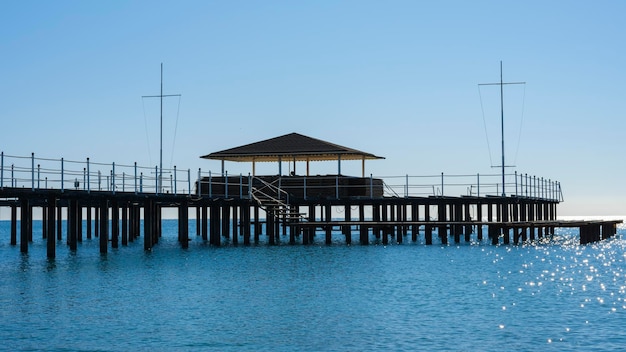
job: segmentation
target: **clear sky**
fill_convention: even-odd
[[[503,61],[505,82],[525,81],[526,86],[505,86],[506,156],[518,171],[561,181],[565,202],[558,208],[561,215],[626,215],[625,155],[626,91],[625,1],[135,1],[4,1],[0,13],[0,148],[5,154],[81,160],[158,165],[158,99],[141,99],[142,95],[159,94],[160,64],[164,63],[164,94],[182,94],[182,99],[166,98],[164,110],[164,166],[220,171],[220,162],[199,159],[200,155],[294,132],[387,157],[366,163],[367,175],[413,175],[498,173],[490,165],[499,163],[499,108],[498,87],[478,87],[479,83],[499,82],[499,62]],[[360,162],[344,162],[343,173],[360,175]],[[336,172],[336,165],[311,164],[312,173]],[[225,164],[230,173],[250,172],[250,165]]]

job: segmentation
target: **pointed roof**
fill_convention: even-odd
[[[292,133],[285,135],[213,153],[202,156],[200,158],[242,162],[265,161],[293,160],[300,161],[313,161],[336,160],[340,157],[345,160],[384,159],[378,156],[306,136],[296,133]]]

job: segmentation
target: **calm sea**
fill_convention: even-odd
[[[576,230],[562,230],[549,242],[532,245],[493,246],[485,242],[444,246],[410,242],[410,236],[401,244],[345,245],[338,233],[333,245],[325,246],[323,234],[313,245],[266,245],[211,247],[193,234],[189,250],[181,249],[176,240],[176,221],[165,220],[163,238],[151,253],[144,252],[142,240],[100,256],[98,239],[85,240],[71,253],[63,241],[58,243],[56,260],[46,260],[45,243],[40,237],[40,222],[35,221],[35,238],[27,255],[22,255],[18,246],[9,246],[9,222],[0,221],[0,349],[10,351],[444,351],[606,351],[626,349],[626,232],[622,227],[616,238],[594,245],[578,246]]]

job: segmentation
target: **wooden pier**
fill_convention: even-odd
[[[281,242],[310,244],[318,234],[324,234],[324,243],[331,244],[333,230],[340,230],[347,244],[353,244],[352,235],[358,233],[358,243],[365,245],[370,244],[370,236],[380,239],[383,244],[400,243],[406,240],[417,241],[421,235],[425,244],[439,243],[443,244],[490,239],[491,244],[505,244],[535,241],[554,234],[555,228],[572,227],[579,229],[581,245],[613,237],[620,220],[602,221],[560,221],[556,219],[557,201],[541,199],[514,197],[436,197],[307,199],[297,198],[269,203],[250,197],[233,197],[163,194],[137,194],[133,192],[120,192],[68,190],[34,190],[19,188],[2,188],[0,192],[0,206],[11,208],[11,245],[20,245],[21,252],[27,252],[33,237],[32,222],[34,212],[40,209],[43,224],[41,236],[48,241],[47,256],[54,259],[57,243],[64,237],[71,250],[77,250],[77,243],[86,239],[99,238],[101,254],[107,253],[108,249],[127,245],[143,236],[144,249],[150,251],[158,243],[162,233],[162,209],[175,207],[179,224],[178,237],[182,248],[187,248],[190,240],[189,227],[189,213],[196,212],[196,238],[218,247],[225,241],[235,245],[258,243],[261,236],[267,236],[266,242],[271,245]],[[66,214],[66,234],[61,233],[62,214]],[[336,213],[344,213],[339,220]]]
[[[494,175],[447,175],[380,177],[365,176],[364,163],[366,159],[381,159],[377,156],[296,134],[284,136],[207,155],[202,158],[222,160],[222,170],[219,174],[204,173],[199,169],[193,179],[191,170],[172,169],[161,170],[157,167],[96,163],[89,161],[74,161],[10,156],[0,153],[0,207],[10,208],[10,243],[27,253],[34,234],[32,223],[35,214],[42,219],[42,238],[47,239],[47,256],[54,259],[57,245],[64,237],[70,250],[76,250],[80,241],[98,238],[101,254],[143,238],[144,250],[151,251],[161,238],[163,209],[174,209],[178,223],[178,239],[182,248],[187,248],[193,239],[189,232],[189,218],[196,218],[195,240],[205,241],[212,246],[260,243],[262,235],[269,245],[280,243],[313,244],[318,233],[326,244],[333,244],[333,231],[340,231],[347,245],[353,244],[352,235],[358,235],[358,244],[368,245],[373,237],[384,244],[421,241],[427,245],[489,240],[493,244],[514,244],[539,240],[554,234],[556,228],[572,227],[579,229],[581,245],[613,237],[621,220],[593,221],[557,221],[557,206],[562,199],[560,183],[526,174]],[[335,175],[309,175],[309,161],[334,159],[338,161],[338,169]],[[228,175],[223,166],[225,161],[252,161],[254,173],[246,175]],[[361,178],[341,174],[341,161],[358,159],[364,164]],[[255,176],[254,163],[258,161],[278,161],[279,169],[276,175]],[[293,163],[293,169],[285,176],[281,169],[282,158]],[[297,175],[296,161],[306,162],[306,175]],[[455,192],[466,195],[449,196]]]

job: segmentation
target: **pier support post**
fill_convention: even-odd
[[[259,239],[261,231],[261,223],[259,215],[259,206],[255,204],[253,207],[254,207],[254,227],[253,225],[254,231],[254,242],[255,244],[259,243]]]
[[[242,220],[241,222],[244,245],[250,245],[251,229],[251,223],[250,214],[251,216],[250,204],[247,204],[241,207],[242,213]]]
[[[521,201],[519,205],[520,211],[520,221],[525,222],[528,220],[527,217],[527,205],[525,201]],[[528,239],[527,232],[527,227],[523,227],[521,230],[521,241],[525,243]]]
[[[28,198],[21,198],[20,201],[20,249],[22,253],[27,253],[28,251],[29,234],[28,232],[29,212],[30,208]]]
[[[67,224],[68,228],[67,232],[68,234],[67,238],[67,242],[71,251],[77,251],[78,223],[77,216],[78,208],[76,199],[71,199],[69,204],[68,211]]]
[[[48,235],[48,231],[47,224],[48,226],[47,217],[48,214],[47,209],[47,205],[43,205],[41,209],[42,209],[42,223],[41,221],[42,227],[42,239],[45,240],[46,240]]]
[[[471,207],[470,203],[466,203],[464,207],[465,209],[464,217],[464,221],[468,223],[472,221],[470,209]],[[471,241],[472,227],[471,225],[466,225],[465,228],[464,233],[466,243]]]
[[[342,232],[345,236],[345,240],[347,245],[351,245],[351,225],[344,225],[342,228]],[[349,222],[352,220],[351,213],[351,207],[349,204],[345,204],[347,205],[344,205],[344,217],[345,221]]]
[[[274,245],[275,243],[275,228],[274,224],[275,220],[275,208],[269,206],[266,210],[266,229],[268,240],[270,245]]]
[[[216,246],[221,246],[220,231],[220,222],[221,224],[220,215],[220,204],[215,204],[210,207],[210,225],[209,244]]]
[[[428,245],[432,245],[432,226],[430,225],[425,225],[425,244]],[[430,204],[426,204],[425,207],[425,213],[424,218],[425,216],[425,221],[428,222],[430,221]]]
[[[238,230],[238,206],[233,204],[232,209],[232,215],[231,213],[232,221],[231,225],[232,231],[232,243],[234,244],[238,244],[239,231]]]
[[[332,227],[330,224],[325,226],[325,232],[326,234],[325,239],[325,243],[329,246],[332,242]],[[329,224],[332,220],[332,207],[330,203],[325,206],[325,218],[324,220]]]
[[[57,228],[57,240],[60,241],[62,240],[62,211],[63,207],[59,205],[57,207],[57,224],[56,222]]]
[[[388,205],[386,204],[381,204],[381,215],[380,213],[382,223],[385,224],[389,221],[388,214]],[[382,240],[383,244],[387,244],[388,240],[387,236],[389,231],[388,232],[387,226],[380,225],[380,232],[383,237]]]
[[[56,257],[56,247],[55,224],[56,203],[56,199],[54,196],[50,196],[47,201],[46,214],[47,212],[47,257],[51,259]]]
[[[454,242],[456,243],[460,243],[460,235],[462,227],[459,223],[460,222],[462,221],[463,212],[463,208],[462,204],[458,203],[453,206],[454,207],[454,211],[453,218],[451,218],[456,222],[458,223],[456,224],[452,226],[454,234]]]
[[[178,218],[179,232],[179,240],[183,249],[187,249],[189,245],[189,223],[188,225],[189,216],[188,201],[183,201],[179,206],[179,214]]]
[[[200,236],[201,234],[201,210],[200,206],[196,205],[195,209],[196,213],[196,236]]]
[[[482,216],[482,207],[483,207],[482,203],[478,202],[476,206],[477,214],[476,213],[477,221],[481,222],[483,221]],[[479,224],[478,226],[477,224],[477,239],[479,242],[483,240],[483,226]]]
[[[412,203],[411,206],[411,222],[415,222],[419,221],[419,205],[416,203]],[[417,224],[413,224],[411,228],[411,236],[412,242],[416,242],[418,237],[419,231],[419,225]]]
[[[201,232],[203,241],[207,241],[208,239],[208,210],[206,205],[203,205],[201,211]]]
[[[122,217],[122,245],[127,247],[128,243],[129,228],[128,219],[128,205],[127,203],[123,203],[121,207]]]
[[[534,203],[530,202],[525,206],[527,206],[528,212],[528,219],[527,219],[531,224],[529,228],[529,233],[530,241],[535,241],[535,227],[534,225],[535,215]]]
[[[109,232],[108,229],[108,200],[104,199],[100,201],[99,208],[100,217],[99,222],[99,227],[100,231],[99,235],[100,253],[105,255],[108,251]]]
[[[543,220],[543,212],[542,205],[540,202],[536,202],[535,207],[536,210],[535,214],[536,220],[540,220],[539,221]],[[537,226],[537,235],[538,239],[542,239],[544,234],[543,231],[543,226]]]
[[[383,207],[383,205],[379,204],[374,204],[372,207],[372,211],[373,221],[378,224],[381,220],[381,207]],[[382,227],[378,225],[374,225],[372,229],[372,231],[376,239],[380,239]]]
[[[498,245],[499,243],[499,232],[500,230],[497,225],[491,224],[489,225],[488,226],[488,230],[489,238],[491,238],[491,241],[492,245]]]
[[[368,233],[368,229],[366,225],[364,224],[365,220],[365,208],[363,204],[362,204],[360,205],[359,206],[359,217],[360,223],[359,227],[360,239],[360,244],[363,245],[368,245],[369,243]]]
[[[111,206],[111,224],[112,228],[111,231],[111,244],[112,248],[119,248],[119,208],[117,200],[113,200]]]
[[[505,223],[509,221],[509,206],[508,202],[504,201],[500,206],[502,214],[502,221],[505,222]],[[510,244],[510,228],[506,225],[502,227],[503,239],[503,243],[506,245]]]
[[[136,227],[134,219],[135,209],[135,205],[131,202],[126,202],[125,204],[127,215],[128,239],[128,243],[130,243],[134,242],[135,237],[139,236],[135,228]]]
[[[158,199],[154,199],[152,203],[152,243],[153,247],[158,244],[161,233],[161,209],[157,200]]]
[[[447,207],[445,203],[442,202],[438,204],[438,222],[442,223],[447,221],[446,212],[446,207]],[[441,240],[442,244],[446,245],[448,244],[448,240],[447,227],[445,224],[441,224],[438,229],[438,233]]]
[[[230,239],[230,206],[227,204],[225,204],[221,206],[221,236],[227,239]]]
[[[144,251],[151,251],[153,245],[154,231],[153,227],[154,225],[154,203],[152,199],[147,199],[144,203]]]
[[[100,219],[100,213],[99,206],[98,206],[94,208],[94,235],[97,239],[99,237]]]
[[[397,207],[396,220],[402,222],[406,222],[406,206],[404,205],[397,205]],[[403,241],[403,237],[406,233],[406,226],[404,225],[399,225],[397,226],[396,227],[396,242],[400,245]]]
[[[80,201],[77,202],[76,213],[76,217],[77,225],[76,223],[77,229],[77,241],[82,244],[83,238],[83,221],[82,212],[83,208]]]
[[[14,246],[17,245],[17,205],[12,203],[10,207],[11,211],[11,228],[10,233],[11,231],[10,240],[10,244]]]
[[[89,204],[86,208],[86,235],[87,239],[91,239],[92,237],[92,208]]]
[[[254,243],[259,243],[259,237],[261,234],[261,228],[262,228],[261,224],[261,220],[259,217],[259,206],[255,204],[254,207]]]

